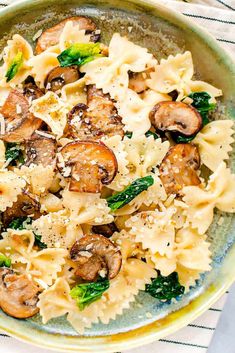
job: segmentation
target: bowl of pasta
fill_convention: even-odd
[[[235,201],[235,168],[232,150],[235,109],[232,99],[235,91],[235,66],[231,59],[205,31],[180,15],[152,1],[143,0],[113,1],[78,0],[66,1],[45,0],[29,1],[23,0],[11,5],[0,13],[1,53],[0,82],[0,206],[1,224],[0,255],[0,328],[19,339],[47,348],[69,352],[110,352],[128,349],[162,338],[189,323],[216,301],[234,281],[235,237],[234,223]]]

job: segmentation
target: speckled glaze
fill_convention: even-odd
[[[87,15],[95,19],[104,34],[102,40],[108,40],[114,31],[127,34],[127,26],[133,26],[132,32],[127,36],[133,41],[147,47],[159,58],[189,49],[192,53],[198,76],[222,89],[224,94],[221,104],[223,114],[216,117],[235,119],[235,108],[231,101],[235,91],[235,67],[232,60],[209,34],[186,18],[158,4],[154,1],[142,0],[117,1],[113,0],[86,1],[72,0],[26,0],[19,1],[0,12],[0,46],[5,45],[7,39],[14,33],[20,33],[31,42],[34,34],[39,28],[46,28],[64,18],[76,14]],[[195,287],[178,302],[171,303],[161,303],[145,293],[140,293],[136,301],[129,310],[108,325],[97,324],[85,332],[85,336],[79,336],[67,322],[64,317],[52,320],[43,326],[38,316],[28,320],[16,320],[0,312],[0,328],[19,339],[45,348],[70,352],[107,352],[122,351],[148,343],[172,333],[183,326],[188,324],[207,309],[225,292],[235,279],[234,265],[235,261],[235,226],[234,217],[230,214],[223,215],[225,220],[222,225],[218,226],[219,213],[217,213],[213,224],[210,228],[209,235],[212,242],[211,248],[213,256],[213,268],[211,272],[202,276]],[[235,161],[233,157],[230,167],[235,171]],[[146,318],[145,312],[152,312],[152,318]],[[106,17],[105,21],[99,20],[102,15]]]

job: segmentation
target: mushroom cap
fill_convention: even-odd
[[[181,195],[181,191],[184,186],[199,185],[201,182],[197,173],[200,166],[200,156],[198,150],[196,146],[192,144],[177,144],[171,147],[162,162],[159,169],[161,181],[162,181],[166,191],[168,194],[172,194]]]
[[[65,168],[70,167],[71,169],[71,175],[70,189],[71,191],[88,192],[100,192],[101,190],[102,184],[108,184],[112,182],[117,172],[118,167],[116,158],[113,152],[102,142],[88,141],[77,141],[66,144],[60,151],[65,164]],[[62,174],[64,169],[58,162],[57,165]]]
[[[108,94],[104,94],[101,89],[97,89],[95,85],[88,85],[87,88],[87,106],[83,104],[79,104],[72,109],[68,116],[67,135],[73,137],[73,138],[98,140],[104,136],[109,137],[116,135],[124,136],[123,126],[121,117],[117,113],[116,107]]]
[[[92,226],[92,232],[97,233],[95,234],[100,234],[106,237],[106,238],[110,238],[113,234],[114,232],[118,232],[119,231],[115,223],[113,222],[108,224],[98,225]]]
[[[29,215],[33,215],[32,218],[35,219],[39,218],[41,216],[40,209],[40,204],[32,194],[25,190],[23,190],[22,194],[18,195],[16,203],[15,201],[12,206],[7,208],[2,214],[2,221],[5,228],[6,228],[13,219],[21,217],[28,217]]]
[[[43,135],[44,132],[42,130],[42,135],[36,132],[28,139],[25,142],[25,149],[27,158],[25,164],[25,165],[29,166],[30,164],[43,165],[44,167],[49,166],[54,164],[56,157],[56,149],[57,145],[54,136],[52,136],[52,138],[49,137],[50,133],[45,133],[49,136]]]
[[[26,274],[16,275],[12,269],[2,267],[0,270],[0,306],[3,311],[9,315],[18,318],[22,318],[22,319],[30,317],[36,314],[40,310],[37,306],[38,296],[40,289],[33,281],[28,278]]]
[[[37,130],[43,123],[43,121],[33,116],[29,111],[29,103],[26,97],[20,92],[16,90],[12,90],[9,94],[1,109],[0,113],[4,116],[6,128],[4,135],[0,135],[1,139],[7,142],[22,142],[26,139],[30,137],[36,129]],[[19,110],[17,114],[17,106]]]
[[[200,130],[202,126],[202,118],[198,111],[190,105],[186,104],[182,102],[168,101],[157,103],[154,107],[150,113],[150,119],[155,128],[162,131],[176,132],[185,136],[192,136]]]
[[[74,25],[78,25],[78,23],[81,30],[86,30],[86,33],[91,33],[96,30],[96,25],[90,18],[82,16],[74,16],[76,17],[71,17],[64,20],[60,22],[54,26],[44,31],[38,39],[37,42],[35,49],[36,55],[40,54],[44,51],[49,47],[58,44],[60,36],[66,23],[69,21],[72,21]],[[93,41],[94,41],[98,40],[94,36]]]
[[[44,92],[37,86],[33,77],[32,76],[28,76],[24,82],[23,87],[23,92],[24,96],[28,99],[33,99],[31,100],[37,99],[44,95]]]
[[[101,235],[97,234],[91,234],[83,237],[79,240],[75,242],[70,251],[70,255],[72,260],[76,262],[78,265],[76,272],[76,274],[85,280],[91,281],[96,280],[101,271],[103,270],[108,273],[108,278],[112,279],[117,276],[120,270],[122,262],[122,258],[121,253],[114,243],[108,239]]]
[[[78,68],[75,64],[71,66],[65,67],[58,66],[52,69],[48,74],[45,80],[44,87],[45,85],[46,90],[50,90],[54,92],[55,92],[59,90],[65,85],[74,82],[78,80],[80,75],[79,74]]]

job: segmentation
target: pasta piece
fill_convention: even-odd
[[[131,131],[137,136],[141,135],[148,131],[151,127],[151,123],[149,118],[149,114],[152,109],[154,105],[162,101],[167,101],[171,100],[170,95],[162,94],[149,90],[144,93],[146,94],[140,95],[130,89],[127,89],[125,99],[119,100],[115,104],[119,114],[122,118],[122,122],[124,123],[126,131]]]
[[[24,81],[29,74],[31,69],[29,60],[33,56],[33,52],[31,47],[29,43],[21,36],[17,34],[14,34],[11,40],[8,40],[7,45],[3,51],[3,57],[4,63],[0,70],[0,78],[1,76],[0,85],[3,86],[9,86],[14,87]],[[23,60],[22,64],[13,78],[7,84],[5,75],[12,62],[16,56],[21,51]]]
[[[70,211],[70,216],[73,221],[77,224],[82,224],[84,223],[94,225],[111,223],[113,220],[113,216],[109,214],[110,210],[105,199],[101,199],[99,194],[84,193],[72,192],[66,189],[62,193],[63,206]]]
[[[161,255],[166,255],[168,258],[172,255],[174,247],[175,235],[175,230],[172,218],[173,208],[163,212],[155,211],[151,211],[141,212],[133,216],[126,222],[126,226],[130,228],[130,234],[134,235],[137,242],[141,242],[144,249],[149,249],[153,254],[158,253]]]
[[[226,165],[223,161],[216,170],[210,177],[207,185],[205,189],[195,186],[190,186],[184,187],[183,191],[184,195],[183,199],[188,207],[186,210],[188,220],[192,223],[193,227],[197,228],[200,234],[202,234],[206,232],[213,220],[213,211],[215,207],[224,212],[235,212],[235,196],[234,192],[235,186],[235,175],[231,173],[230,169],[225,167]]]
[[[211,270],[210,262],[211,264],[211,253],[209,249],[210,243],[206,241],[206,235],[200,235],[195,229],[189,228],[182,228],[176,233],[174,250],[171,256],[164,256],[157,253],[150,257],[154,263],[156,267],[160,271],[163,276],[167,276],[175,271],[179,273],[179,279],[180,283],[186,287],[186,289],[195,284],[195,280],[199,278],[201,273]]]
[[[126,37],[122,37],[117,33],[115,33],[112,38],[109,45],[109,56],[104,58],[99,58],[88,63],[82,66],[81,71],[86,73],[86,79],[88,84],[96,84],[97,88],[102,88],[104,93],[109,93],[112,98],[119,101],[125,99],[126,91],[128,87],[129,81],[128,71],[137,72],[143,72],[147,67],[151,67],[153,64],[153,58],[152,54],[148,53],[146,48],[143,48],[129,41]]]
[[[40,88],[44,88],[44,83],[47,76],[50,71],[54,68],[58,66],[59,66],[59,62],[57,58],[58,54],[54,52],[50,52],[46,51],[44,52],[31,58],[28,63],[32,67],[31,71],[31,75],[34,77],[35,81],[39,86]]]
[[[68,212],[64,210],[56,212],[50,213],[46,215],[39,218],[32,223],[32,228],[36,234],[41,234],[41,241],[49,247],[53,247],[70,248],[74,242],[82,237],[83,233],[81,227],[75,224],[69,217]]]
[[[14,173],[19,176],[23,178],[29,185],[31,190],[33,194],[37,195],[41,195],[45,193],[50,187],[53,181],[54,175],[54,168],[51,166],[44,167],[41,165],[37,165],[31,164],[29,167],[23,166],[19,169],[18,168],[14,168]]]
[[[17,200],[17,196],[19,195],[26,184],[25,180],[21,177],[15,174],[14,172],[5,170],[0,170],[0,210],[1,212],[5,211],[7,207],[11,207],[13,203]]]
[[[209,123],[198,133],[193,141],[194,144],[198,145],[200,155],[202,164],[206,165],[210,170],[215,171],[219,164],[223,161],[229,158],[229,153],[232,149],[231,145],[234,141],[232,137],[234,133],[233,128],[233,121],[229,120],[217,120]]]
[[[53,248],[49,248],[38,251],[34,250],[33,247],[35,239],[32,230],[18,230],[8,229],[8,232],[4,234],[4,238],[0,242],[0,249],[12,259],[13,268],[19,268],[20,263],[24,266],[24,270],[28,273],[34,278],[39,278],[48,285],[51,285],[53,281],[57,278],[57,273],[61,272],[61,267],[65,262],[65,258],[69,253],[64,249]]]
[[[6,160],[5,157],[5,152],[6,150],[4,142],[1,139],[0,142],[0,169],[3,168]],[[0,119],[0,123],[1,125],[1,121]]]
[[[75,24],[75,26],[72,21],[67,21],[60,36],[59,43],[59,47],[61,52],[65,50],[69,47],[75,43],[88,43],[90,40],[90,36],[92,35],[86,34],[85,35],[85,30],[80,30],[80,26]]]
[[[168,93],[177,90],[179,94],[177,98],[178,101],[181,101],[184,96],[188,96],[191,92],[206,91],[212,97],[211,101],[215,101],[215,97],[222,96],[222,91],[204,82],[200,81],[192,81],[194,71],[192,57],[190,52],[186,51],[185,53],[174,56],[170,55],[167,59],[162,59],[159,65],[155,65],[155,71],[150,74],[151,78],[146,81],[148,86],[152,89],[158,92],[163,93]]]
[[[51,129],[54,134],[59,138],[63,135],[67,120],[66,116],[68,112],[68,109],[63,101],[53,92],[49,91],[43,96],[33,101],[30,111],[37,117],[44,121]]]
[[[162,142],[161,138],[154,140],[153,136],[146,137],[145,134],[141,136],[135,136],[130,139],[126,137],[123,139],[124,148],[127,154],[128,166],[129,172],[128,179],[129,177],[129,182],[141,177],[148,175],[151,171],[159,165],[166,154],[169,148],[169,142],[167,141]]]
[[[85,79],[83,78],[80,79],[74,82],[64,85],[62,89],[61,90],[61,98],[65,101],[72,107],[79,103],[83,103],[86,104],[87,102],[87,95],[84,89],[85,87]]]
[[[59,198],[55,195],[51,193],[48,193],[48,194],[40,198],[41,209],[41,213],[45,212],[49,213],[51,212],[55,212],[59,211],[63,208],[61,199]]]

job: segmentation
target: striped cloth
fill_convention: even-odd
[[[224,347],[224,353],[235,353],[235,344],[230,343],[226,345],[228,338],[224,332],[222,335],[216,334],[214,340],[215,344],[210,345],[211,340],[219,319],[223,307],[228,295],[228,291],[218,302],[205,313],[188,326],[180,330],[174,334],[159,341],[140,348],[127,351],[127,353],[150,353],[148,352],[158,353],[220,353]],[[235,40],[234,36],[235,24],[235,0],[184,0],[185,2],[169,0],[156,0],[186,15],[213,34],[224,48],[233,56],[235,55]],[[48,353],[48,350],[37,348],[18,341],[2,333],[1,338],[0,353],[36,353]],[[230,323],[234,318],[235,312],[227,321],[226,331],[230,332]],[[16,1],[14,0],[0,1],[0,6],[4,7],[11,3]],[[225,339],[223,344],[221,337]],[[217,348],[221,342],[219,351]],[[235,297],[234,290],[233,291],[233,298]],[[219,338],[216,340],[217,335]]]

